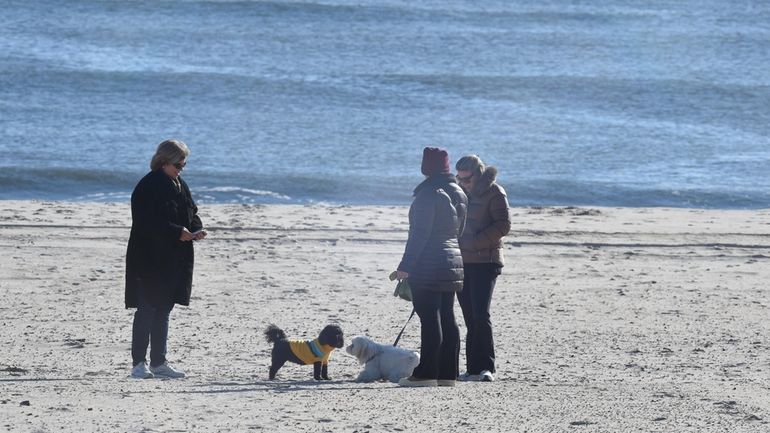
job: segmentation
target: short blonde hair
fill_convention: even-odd
[[[186,144],[180,140],[171,139],[163,141],[159,144],[150,164],[151,171],[154,171],[160,169],[167,164],[174,164],[182,162],[189,156],[190,152]]]
[[[476,175],[482,175],[485,170],[485,165],[478,155],[467,155],[469,156],[464,156],[457,161],[456,166],[456,170],[461,171],[469,171]]]

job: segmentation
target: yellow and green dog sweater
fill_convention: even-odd
[[[330,353],[336,348],[329,345],[321,345],[318,339],[313,340],[295,340],[289,341],[289,345],[292,352],[296,357],[306,365],[320,362],[324,365],[328,364]]]

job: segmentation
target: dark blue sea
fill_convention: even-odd
[[[423,146],[447,147],[452,160],[472,152],[498,168],[512,205],[672,206],[706,208],[770,208],[770,2],[742,0],[620,1],[577,0],[513,1],[398,1],[162,1],[2,0],[0,16],[0,199],[54,199],[84,201],[127,201],[136,182],[145,174],[157,143],[169,137],[186,141],[192,152],[183,175],[200,203],[290,203],[409,204],[412,188],[421,181],[420,160]]]

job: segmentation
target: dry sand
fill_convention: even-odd
[[[353,381],[361,367],[341,350],[333,353],[330,368],[334,381],[319,384],[310,380],[312,368],[286,364],[276,381],[268,381],[269,348],[260,333],[267,324],[275,322],[295,338],[313,338],[327,321],[341,324],[348,337],[363,333],[382,343],[391,343],[411,311],[410,305],[392,296],[393,285],[386,278],[399,262],[407,232],[406,207],[204,205],[200,212],[211,236],[197,245],[192,305],[175,309],[171,317],[169,360],[190,375],[184,380],[129,379],[132,310],[123,309],[124,254],[130,225],[129,205],[24,201],[1,201],[0,210],[0,431],[59,432],[299,431],[360,432],[403,431],[572,432],[770,432],[770,351],[767,283],[770,278],[770,212],[599,208],[512,208],[514,225],[506,243],[507,267],[498,281],[492,309],[498,356],[497,382],[458,384],[456,388],[402,389],[390,383],[358,384]],[[408,326],[401,346],[417,349],[420,322],[416,319]]]

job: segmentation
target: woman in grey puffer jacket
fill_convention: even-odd
[[[421,359],[411,376],[400,381],[400,386],[453,386],[459,373],[459,331],[454,314],[454,294],[462,290],[464,277],[462,256],[459,246],[458,239],[464,228],[467,204],[467,197],[455,180],[450,171],[448,153],[442,149],[427,147],[423,151],[422,172],[427,177],[414,191],[414,199],[409,212],[409,236],[403,257],[398,267],[398,280],[407,279],[412,289],[414,308],[421,321]]]

